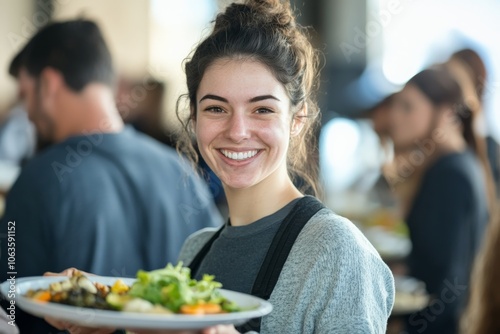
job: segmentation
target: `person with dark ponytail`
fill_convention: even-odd
[[[190,138],[196,138],[197,148],[208,165],[221,180],[228,202],[229,220],[221,229],[205,229],[194,234],[185,243],[179,259],[191,268],[191,274],[198,279],[205,273],[214,275],[224,288],[254,295],[270,300],[274,311],[261,319],[255,319],[240,327],[224,326],[208,329],[203,333],[290,333],[313,334],[356,333],[385,333],[388,318],[392,310],[394,298],[394,281],[389,269],[369,242],[351,222],[335,214],[312,196],[317,190],[316,144],[314,134],[319,112],[314,95],[318,82],[318,57],[302,29],[296,22],[288,0],[248,0],[241,3],[233,3],[217,16],[213,30],[197,47],[185,64],[188,92],[186,96],[189,108],[186,116],[178,106],[179,118],[184,121],[185,139],[179,148],[184,152],[195,153]],[[304,187],[300,190],[294,183],[298,178]]]
[[[497,200],[500,199],[500,146],[495,138],[488,133],[488,127],[485,122],[485,114],[484,105],[487,92],[487,74],[486,66],[480,55],[475,51],[471,49],[462,49],[452,54],[448,61],[445,64],[450,71],[454,76],[462,88],[464,98],[468,104],[474,106],[473,111],[477,113],[474,117],[475,121],[474,128],[478,129],[478,133],[486,148],[487,156],[494,183],[490,185],[491,190],[495,191]]]
[[[487,183],[492,182],[484,146],[473,130],[474,112],[464,99],[460,86],[448,70],[440,65],[420,72],[410,79],[402,91],[396,96],[392,113],[392,136],[397,154],[405,154],[412,164],[413,174],[407,176],[408,181],[418,185],[410,197],[407,193],[406,218],[413,247],[408,258],[409,274],[425,282],[428,291],[432,296],[429,307],[408,317],[408,333],[457,333],[459,317],[465,305],[470,274],[474,259],[482,240],[494,199],[494,193],[487,190]]]

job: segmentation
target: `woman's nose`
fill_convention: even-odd
[[[228,123],[228,127],[227,132],[228,136],[233,142],[238,143],[250,137],[250,126],[249,121],[250,121],[246,115],[242,113],[236,112],[232,114],[230,119]]]

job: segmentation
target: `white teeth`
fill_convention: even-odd
[[[223,155],[233,160],[243,160],[251,158],[257,154],[259,152],[256,150],[249,151],[243,152],[233,152],[226,150],[220,150]]]

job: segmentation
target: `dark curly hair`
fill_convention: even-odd
[[[179,140],[178,150],[197,160],[192,142],[190,122],[196,118],[196,94],[206,69],[218,59],[229,58],[247,57],[265,64],[284,87],[291,101],[294,117],[300,117],[295,113],[306,106],[307,113],[304,127],[300,134],[292,138],[287,158],[290,177],[305,193],[318,195],[317,139],[315,132],[318,124],[319,112],[315,96],[319,80],[318,74],[319,60],[318,53],[312,46],[307,37],[306,31],[296,23],[289,1],[271,0],[248,0],[243,3],[233,3],[226,8],[225,12],[218,14],[211,34],[200,43],[185,64],[188,93],[180,97],[177,103],[177,115],[183,126],[183,132]],[[189,115],[183,115],[181,106],[187,97],[190,111]]]

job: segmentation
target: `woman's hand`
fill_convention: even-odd
[[[241,334],[231,325],[220,325],[213,327],[207,328],[200,331],[190,331],[168,330],[128,330],[135,334]],[[44,318],[47,322],[56,328],[60,330],[67,330],[71,334],[109,334],[113,333],[116,329],[100,329],[84,327],[75,325],[67,322],[61,321],[51,318]]]
[[[159,330],[131,330],[129,331],[135,334],[240,334],[235,328],[234,326],[230,325],[219,325],[213,327],[207,328],[200,331],[181,331]]]
[[[94,328],[84,327],[76,325],[63,321],[58,320],[53,318],[46,317],[44,320],[54,327],[60,330],[66,330],[73,334],[106,334],[113,333],[116,329],[101,329]],[[72,277],[76,272],[80,272],[88,276],[96,276],[93,274],[89,273],[79,270],[73,267],[65,270],[59,273],[47,272],[42,276],[63,276]]]
[[[71,334],[110,334],[117,330],[116,329],[92,328],[84,327],[55,319],[46,317],[45,320],[51,325],[56,328],[60,330],[67,330]]]
[[[217,326],[205,329],[202,332],[202,334],[240,334],[235,328],[233,325],[219,325]]]
[[[71,268],[66,269],[60,273],[46,272],[45,272],[43,276],[64,276],[71,277],[77,272],[83,273],[84,275],[89,276],[96,276],[93,274],[89,273],[79,270],[76,268],[73,267]]]

